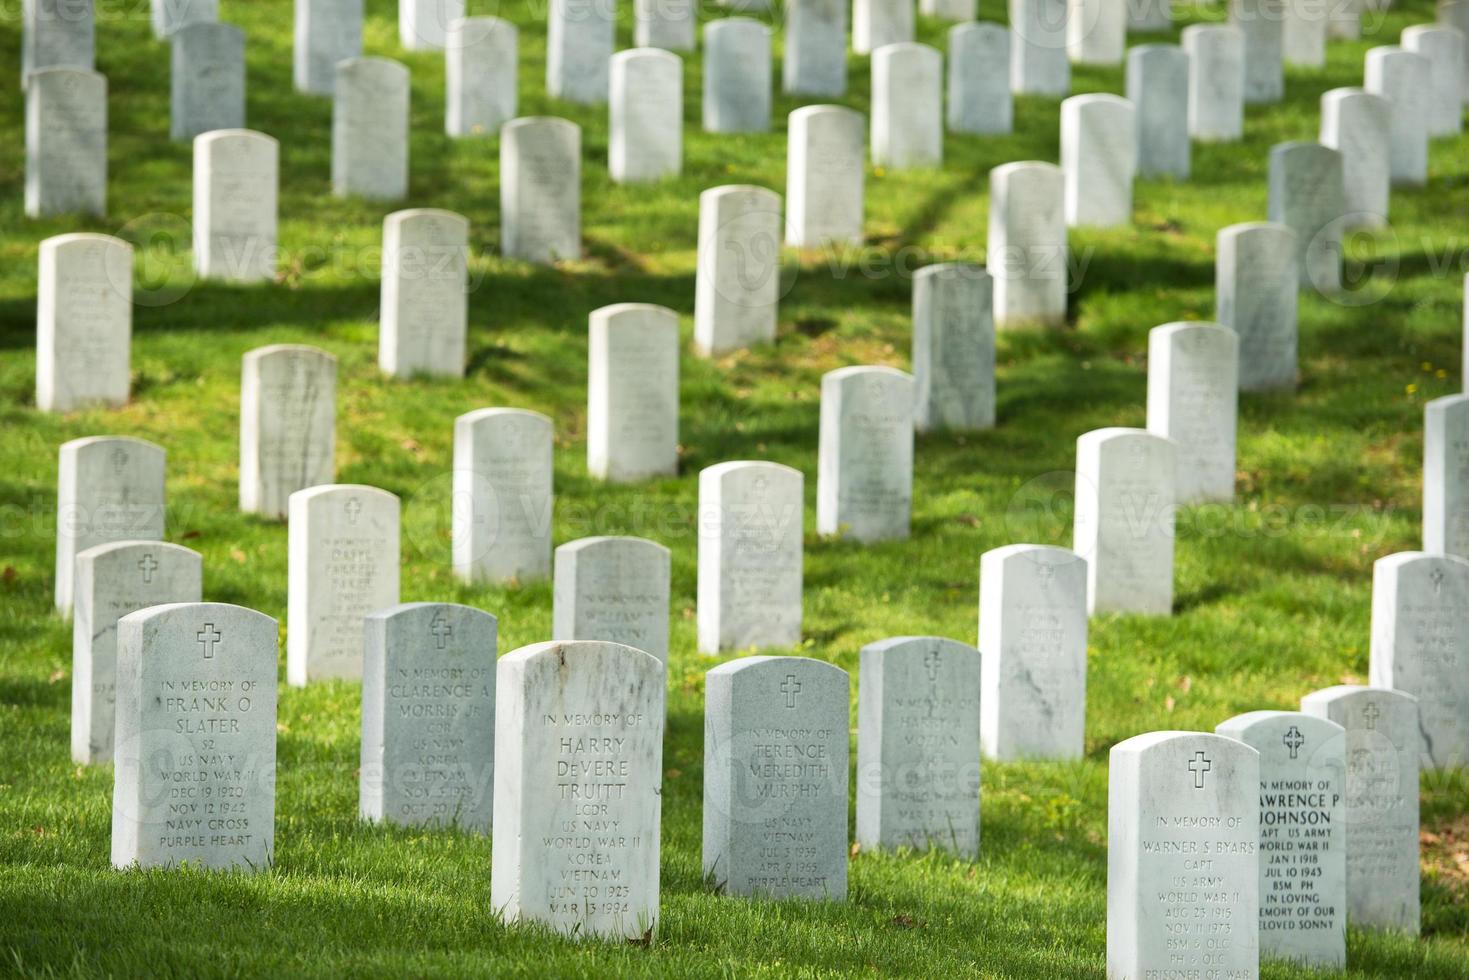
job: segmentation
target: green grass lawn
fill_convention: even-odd
[[[17,2],[0,30],[0,264],[0,973],[218,975],[253,973],[866,975],[1100,977],[1104,974],[1106,761],[1111,744],[1149,729],[1202,729],[1246,709],[1293,708],[1306,691],[1367,678],[1371,566],[1376,557],[1419,546],[1422,404],[1459,389],[1461,279],[1469,260],[1469,138],[1435,142],[1428,188],[1393,193],[1393,230],[1358,245],[1372,277],[1349,304],[1302,298],[1300,392],[1241,398],[1238,503],[1181,514],[1173,618],[1103,617],[1092,621],[1085,761],[985,767],[982,857],[971,863],[936,854],[856,855],[846,904],[750,902],[712,895],[700,871],[703,672],[718,662],[694,651],[697,471],[725,459],[766,458],[802,469],[813,528],[819,376],[845,364],[908,365],[910,270],[931,260],[984,257],[989,169],[1009,160],[1058,159],[1058,102],[1021,98],[1012,137],[947,137],[942,173],[868,173],[866,249],[788,256],[778,344],[710,362],[684,357],[681,476],[637,487],[607,487],[588,479],[585,464],[586,315],[625,300],[669,305],[691,334],[698,192],[743,181],[784,191],[786,114],[799,104],[777,93],[774,131],[763,136],[706,136],[699,131],[700,60],[686,59],[684,176],[655,186],[615,187],[606,173],[606,111],[559,104],[544,96],[545,0],[497,4],[521,25],[521,114],[560,114],[583,126],[585,259],[549,269],[498,258],[498,143],[445,138],[442,57],[401,51],[392,0],[367,0],[366,52],[404,60],[413,74],[411,206],[452,208],[473,222],[470,366],[465,381],[388,381],[376,371],[377,253],[386,206],[329,197],[329,103],[292,92],[289,0],[228,0],[223,14],[248,32],[249,125],[281,139],[281,278],[269,287],[188,286],[164,248],[171,233],[185,249],[191,197],[191,149],[168,142],[168,52],[151,37],[143,0],[99,4],[98,67],[110,80],[110,217],[96,220],[25,219]],[[254,347],[283,342],[315,344],[338,356],[338,480],[380,485],[404,499],[403,599],[464,601],[498,615],[503,652],[550,636],[551,586],[465,587],[450,576],[447,510],[453,418],[476,407],[515,406],[546,412],[557,424],[555,543],[604,532],[650,536],[674,549],[661,932],[651,948],[571,943],[492,918],[487,838],[367,827],[356,821],[359,685],[333,682],[281,693],[275,867],[260,876],[109,870],[111,767],[78,768],[68,757],[71,628],[51,614],[57,447],[94,433],[140,435],[168,448],[168,536],[205,554],[205,596],[286,616],[286,527],[236,510],[240,356]],[[1361,81],[1364,43],[1333,42],[1325,70],[1290,70],[1283,105],[1250,109],[1243,143],[1196,147],[1191,182],[1140,181],[1133,228],[1072,233],[1080,274],[1067,330],[1000,337],[998,428],[984,434],[924,436],[917,441],[913,539],[871,546],[806,536],[805,641],[797,651],[855,670],[860,646],[896,634],[937,634],[974,641],[979,554],[1014,541],[1070,544],[1070,513],[1050,493],[1070,486],[1076,436],[1100,426],[1144,424],[1146,333],[1163,322],[1211,317],[1215,233],[1226,224],[1265,218],[1267,151],[1277,141],[1317,138],[1319,94]],[[156,245],[139,253],[131,405],[54,417],[33,410],[36,260],[42,238],[85,229]],[[1423,939],[1350,933],[1348,976],[1469,976],[1469,783],[1461,776],[1426,776]],[[1429,0],[1402,0],[1380,28],[1381,43],[1434,16]],[[1077,70],[1073,91],[1122,91],[1121,68]],[[867,59],[853,57],[848,105],[867,111]],[[630,2],[621,2],[618,46],[631,45]],[[1223,17],[1217,7],[1180,10],[1180,22]],[[923,21],[922,39],[941,45],[944,25]],[[1267,964],[1267,978],[1309,974]]]

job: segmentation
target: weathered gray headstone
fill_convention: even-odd
[[[1027,94],[1061,98],[1069,94],[1071,71],[1066,49],[1067,0],[1008,0],[1009,16],[1014,41],[1011,54],[1011,89],[1014,94]]]
[[[714,133],[763,133],[769,129],[771,110],[771,38],[769,29],[762,23],[751,18],[733,17],[711,21],[705,28],[702,115],[704,131]]]
[[[1285,711],[1256,711],[1235,716],[1216,726],[1216,733],[1243,742],[1260,753],[1259,938],[1261,956],[1319,968],[1341,968],[1346,962],[1346,741],[1344,729],[1334,722],[1305,713]]]
[[[25,97],[25,214],[34,218],[73,213],[104,215],[107,209],[108,141],[107,80],[95,72],[65,68],[48,68],[31,73]]]
[[[385,58],[352,58],[339,63],[333,98],[331,171],[333,194],[340,197],[355,196],[380,200],[398,200],[407,196],[409,165],[409,72],[402,64]]]
[[[995,23],[968,22],[956,25],[948,31],[947,127],[950,132],[982,134],[1009,134],[1013,128],[1013,100],[1010,89],[1012,32],[1009,27]]]
[[[287,680],[293,687],[324,678],[362,678],[364,651],[363,619],[367,614],[399,603],[400,498],[381,489],[361,485],[331,484],[312,487],[291,494],[288,501],[288,579]]]
[[[161,540],[165,523],[165,450],[152,443],[130,437],[96,436],[72,440],[60,446],[58,467],[55,581],[55,608],[64,618],[72,615],[75,556],[97,545],[126,540]]]
[[[1180,46],[1168,44],[1134,46],[1128,52],[1126,66],[1126,93],[1136,110],[1137,155],[1136,159],[1137,175],[1144,177],[1170,177],[1182,181],[1190,176],[1190,140],[1188,124],[1190,57]]]
[[[455,21],[450,26],[446,41],[446,133],[455,137],[496,137],[503,125],[516,117],[518,106],[518,32],[513,24],[495,17],[474,17]]]
[[[1131,224],[1132,219],[1133,182],[1137,166],[1138,140],[1135,106],[1128,100],[1112,94],[1095,93],[1068,98],[1061,104],[1061,166],[1065,176],[1065,212],[1067,225],[1108,227]]]
[[[1431,400],[1425,408],[1423,536],[1425,550],[1469,558],[1469,395],[1454,395]]]
[[[677,475],[679,423],[679,365],[680,345],[677,313],[653,304],[624,303],[600,308],[590,313],[587,442],[588,471],[591,476],[615,482],[630,482]]]
[[[640,48],[619,52],[612,57],[610,72],[610,101],[609,170],[614,181],[622,183],[655,180],[678,175],[682,168],[683,114],[682,90],[683,66],[679,56],[658,48]]]
[[[469,220],[450,211],[424,208],[393,212],[384,219],[380,294],[379,367],[387,375],[402,377],[420,374],[447,377],[463,377],[467,352]]]
[[[1282,16],[1282,57],[1285,64],[1296,66],[1319,68],[1325,66],[1326,54],[1326,44],[1332,3],[1325,3],[1320,0],[1283,0],[1280,8]]]
[[[841,901],[846,898],[848,843],[849,677],[845,671],[829,663],[803,657],[744,657],[712,669],[705,676],[705,742],[703,818],[703,870],[721,892],[732,895]]]
[[[1107,875],[1107,975],[1114,980],[1146,980],[1167,977],[1259,977],[1259,754],[1252,748],[1231,738],[1195,732],[1163,731],[1139,735],[1114,745],[1109,756]]]
[[[1390,189],[1390,160],[1391,104],[1387,99],[1358,88],[1339,88],[1326,91],[1321,98],[1320,143],[1341,152],[1343,163],[1343,182],[1348,223],[1353,226],[1385,224],[1389,211]]]
[[[783,62],[783,90],[786,94],[837,97],[845,94],[847,83],[846,55],[847,49],[848,0],[786,0],[785,11]]]
[[[863,646],[860,656],[858,755],[856,774],[856,842],[865,850],[908,848],[917,850],[940,849],[970,860],[978,856],[980,840],[980,779],[981,652],[966,644],[936,636],[896,637]]]
[[[862,114],[840,105],[813,105],[794,110],[788,118],[786,208],[786,243],[799,247],[813,247],[825,244],[860,244],[863,240],[866,125]]]
[[[919,433],[936,429],[973,430],[989,428],[995,424],[995,336],[993,312],[993,285],[989,273],[976,264],[946,263],[923,267],[913,277],[912,318],[913,343],[912,361],[915,390],[914,423]]]
[[[1452,769],[1469,764],[1469,560],[1453,555],[1403,552],[1383,557],[1374,564],[1371,645],[1371,684],[1412,694],[1418,699],[1422,768]]]
[[[673,51],[693,51],[696,47],[696,21],[694,0],[634,0],[634,44],[639,47],[658,47]]]
[[[552,117],[525,117],[511,121],[502,128],[500,153],[501,249],[503,256],[541,264],[581,258],[581,128],[566,120]]]
[[[710,654],[751,647],[792,646],[800,642],[802,617],[804,486],[803,473],[781,464],[757,461],[740,461],[717,464],[701,471],[699,479],[699,525],[697,593],[697,627],[699,652]]]
[[[1296,385],[1298,336],[1297,319],[1299,285],[1297,235],[1287,226],[1266,222],[1252,222],[1228,226],[1217,233],[1215,322],[1234,331],[1239,337],[1239,383],[1241,391],[1292,390]]]
[[[1126,45],[1126,34],[1128,14],[1128,0],[1069,0],[1067,22],[1067,52],[1071,63],[1087,65],[1116,65],[1123,61]],[[1139,3],[1147,0],[1132,0]]]
[[[1245,89],[1245,35],[1237,26],[1226,24],[1196,24],[1185,28],[1181,34],[1181,43],[1190,60],[1188,95],[1188,129],[1191,136],[1202,141],[1231,141],[1241,139],[1243,132]]]
[[[1073,550],[1088,562],[1088,611],[1093,614],[1124,612],[1157,615],[1171,615],[1173,588],[1176,445],[1169,439],[1143,430],[1113,427],[1086,432],[1077,441]]]
[[[830,371],[822,377],[817,502],[817,533],[825,535],[842,535],[863,543],[908,538],[912,500],[914,383],[911,375],[886,366],[853,366]]]
[[[1284,0],[1229,0],[1229,21],[1244,33],[1244,101],[1249,104],[1267,104],[1280,102],[1284,95],[1283,40]]]
[[[218,21],[219,11],[219,0],[151,0],[151,19],[155,37],[159,39],[167,39],[181,28],[194,23],[210,23]]]
[[[456,576],[467,582],[541,581],[551,576],[551,557],[553,424],[549,418],[537,412],[510,408],[485,408],[459,416],[454,423],[454,447],[452,560]]]
[[[1174,441],[1176,449],[1175,497],[1179,505],[1207,502],[1229,503],[1234,500],[1238,403],[1239,336],[1231,329],[1211,323],[1179,322],[1156,327],[1149,332],[1147,404],[1147,430]]]
[[[498,662],[495,737],[494,829],[491,860],[491,903],[506,922],[537,922],[568,936],[647,941],[655,936],[659,911],[659,858],[665,670],[656,657],[636,649],[603,641],[554,642],[521,647]]]
[[[1301,711],[1336,722],[1346,730],[1345,795],[1347,922],[1357,929],[1389,929],[1417,935],[1420,927],[1419,800],[1419,761],[1420,745],[1418,706],[1413,695],[1382,688],[1345,685],[1318,690],[1301,698]]]
[[[1288,142],[1273,146],[1269,161],[1269,221],[1287,226],[1295,231],[1300,285],[1327,295],[1340,291],[1344,219],[1347,214],[1342,153],[1314,142]]]
[[[1367,91],[1385,97],[1391,104],[1390,168],[1393,186],[1420,186],[1426,183],[1428,170],[1429,121],[1432,103],[1431,87],[1431,67],[1427,58],[1397,46],[1374,47],[1367,52],[1363,86]]]
[[[1068,283],[1067,232],[1064,207],[1064,175],[1060,167],[1046,162],[1024,161],[1002,165],[990,171],[990,198],[986,267],[993,280],[996,328],[1059,327],[1066,319]]]
[[[191,141],[197,136],[217,130],[242,129],[245,125],[245,35],[241,29],[232,25],[210,22],[196,22],[185,25],[174,32],[170,38],[171,60],[171,138],[176,141]]]
[[[781,198],[771,190],[751,185],[729,185],[707,189],[700,194],[696,280],[694,346],[702,356],[716,355],[775,340],[777,309],[780,290]]]
[[[198,135],[193,144],[194,188],[194,268],[201,277],[237,282],[273,281],[277,270],[279,147],[275,138],[254,131],[223,129]]]
[[[189,866],[259,872],[273,861],[276,762],[278,621],[241,606],[208,602],[187,602],[150,607],[123,617],[117,624],[117,678],[111,861],[115,868]]]
[[[466,0],[398,0],[399,30],[400,41],[405,50],[416,51],[444,50],[448,44],[451,24],[465,17]]]
[[[493,805],[497,623],[495,616],[468,606],[444,602],[416,602],[374,611],[365,616],[365,643],[361,711],[359,813],[364,820],[408,826],[451,826],[488,835],[491,829]]]
[[[287,517],[291,495],[300,490],[333,482],[335,475],[335,402],[337,363],[333,355],[306,345],[281,344],[258,348],[245,354],[242,362],[239,495],[241,511],[281,518]]]
[[[293,76],[295,89],[306,94],[329,96],[333,94],[336,82],[336,67],[340,62],[360,57],[362,53],[363,15],[363,0],[295,0]]]
[[[987,551],[980,557],[979,646],[982,652],[981,743],[986,755],[1004,761],[1027,759],[1079,759],[1084,753],[1088,626],[1086,561],[1068,549],[1040,545],[1016,544]]]
[[[853,0],[852,23],[852,50],[858,54],[871,54],[887,44],[913,42],[915,34],[914,0]]]
[[[120,541],[88,548],[76,556],[72,659],[71,758],[82,764],[108,762],[113,758],[117,665],[117,622],[123,616],[147,607],[176,602],[199,602],[202,596],[202,557],[191,549],[158,541]]]
[[[556,548],[553,599],[553,638],[559,640],[602,640],[624,644],[651,654],[666,664],[668,659],[671,558],[669,549],[655,542],[635,537],[602,536],[575,540]]]
[[[53,68],[66,68],[89,72],[94,71],[95,23],[94,0],[23,0],[21,7],[22,21],[21,88],[28,88],[30,73]],[[8,10],[13,17],[15,8],[13,4]]]
[[[614,0],[551,0],[547,14],[546,92],[549,96],[580,104],[597,105],[607,102],[609,87],[609,62],[614,50]]]
[[[46,238],[39,246],[37,299],[36,404],[42,411],[65,412],[88,405],[120,406],[127,402],[130,391],[130,354],[133,266],[133,247],[121,239],[93,233],[73,233]]]
[[[908,42],[888,45],[873,51],[871,63],[872,104],[871,131],[871,153],[873,164],[897,170],[941,166],[943,158],[943,58],[939,51],[926,45]]]
[[[1401,40],[1403,48],[1424,57],[1429,63],[1429,78],[1427,128],[1430,137],[1456,135],[1462,132],[1464,103],[1463,82],[1468,54],[1465,35],[1456,28],[1427,25],[1417,25],[1403,29]]]

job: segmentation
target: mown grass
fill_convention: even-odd
[[[1092,621],[1086,760],[1072,764],[986,765],[982,856],[972,864],[936,854],[856,855],[846,904],[753,903],[710,895],[699,870],[703,672],[716,661],[694,652],[696,472],[731,458],[770,458],[804,470],[813,511],[819,375],[847,363],[908,364],[910,267],[934,259],[984,256],[989,168],[1016,159],[1057,159],[1057,102],[1021,98],[1012,137],[947,137],[942,172],[868,174],[867,249],[789,256],[778,344],[712,362],[684,358],[681,476],[640,487],[606,487],[588,479],[584,463],[586,313],[603,304],[633,300],[670,305],[691,332],[698,192],[725,182],[784,187],[784,116],[798,103],[779,95],[770,135],[713,138],[699,132],[699,59],[687,59],[685,176],[651,187],[615,187],[606,175],[606,113],[545,98],[542,4],[500,3],[521,28],[521,113],[565,115],[583,126],[585,259],[546,270],[498,257],[497,143],[444,138],[441,58],[400,51],[392,0],[369,0],[366,50],[408,63],[413,79],[412,206],[447,207],[470,217],[475,251],[469,376],[463,382],[387,381],[375,369],[378,246],[384,206],[329,197],[329,104],[292,92],[290,2],[225,3],[249,37],[249,124],[282,139],[281,283],[252,289],[196,284],[169,303],[136,308],[133,401],[126,409],[50,417],[32,409],[36,244],[71,230],[188,237],[190,150],[168,142],[167,53],[150,36],[142,0],[128,0],[99,24],[99,67],[111,80],[110,217],[93,221],[23,218],[23,105],[13,84],[0,101],[0,180],[0,540],[0,971],[32,975],[420,974],[810,976],[868,974],[1101,977],[1104,962],[1106,750],[1122,737],[1157,728],[1206,729],[1240,710],[1292,707],[1310,689],[1366,677],[1371,562],[1418,544],[1422,403],[1458,390],[1460,282],[1468,254],[1469,138],[1434,143],[1430,186],[1393,194],[1393,233],[1363,247],[1378,259],[1362,306],[1303,298],[1300,392],[1242,398],[1237,505],[1181,515],[1174,618],[1105,617]],[[56,448],[66,439],[101,433],[139,434],[169,448],[169,537],[205,553],[206,596],[285,616],[286,529],[235,509],[240,355],[276,341],[317,344],[340,358],[338,478],[385,487],[405,500],[403,600],[465,600],[499,615],[503,651],[549,636],[550,587],[466,588],[451,579],[443,518],[454,416],[485,405],[533,407],[557,422],[555,542],[595,533],[645,534],[673,548],[673,618],[665,788],[661,933],[651,948],[569,944],[528,929],[505,929],[489,913],[489,842],[462,835],[368,828],[355,820],[359,688],[340,682],[281,692],[276,866],[267,874],[119,873],[108,870],[111,770],[68,761],[70,629],[50,614]],[[1211,316],[1214,233],[1226,224],[1265,217],[1267,150],[1282,139],[1315,139],[1321,91],[1359,83],[1366,42],[1334,42],[1326,69],[1290,72],[1285,104],[1250,111],[1243,143],[1195,147],[1193,180],[1139,182],[1133,228],[1073,233],[1081,274],[1068,330],[1000,338],[999,428],[918,440],[913,540],[871,546],[807,536],[804,652],[854,670],[864,642],[914,632],[974,639],[979,554],[1015,540],[1070,543],[1066,509],[1038,507],[1069,486],[1076,436],[1098,426],[1143,424],[1147,330],[1173,320]],[[1441,843],[1427,851],[1422,940],[1351,933],[1349,976],[1464,977],[1469,971],[1469,913],[1462,876]],[[1469,787],[1460,776],[1425,782],[1424,825],[1439,832],[1465,826]],[[167,298],[182,282],[159,251],[140,254],[140,298]],[[1427,0],[1407,0],[1388,14],[1378,39],[1433,17]],[[1080,69],[1073,90],[1122,90],[1121,69]],[[0,78],[17,73],[18,21],[0,22]],[[867,59],[853,57],[849,106],[867,110]],[[1219,8],[1181,8],[1179,22],[1223,17]],[[622,3],[619,46],[631,44],[630,4]],[[941,44],[943,25],[923,21],[922,38]],[[985,0],[983,16],[1003,19],[1003,4]],[[1267,978],[1308,975],[1269,964]]]

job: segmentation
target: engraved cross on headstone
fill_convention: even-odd
[[[115,471],[120,472],[127,464],[129,458],[128,453],[125,449],[119,447],[114,449],[110,457],[111,463]]]
[[[1037,568],[1037,574],[1040,584],[1043,589],[1048,589],[1054,576],[1055,570],[1054,566],[1048,562],[1041,562]]]
[[[792,674],[788,674],[780,687],[780,692],[786,695],[786,707],[793,710],[796,706],[796,699],[802,687],[801,683],[797,679],[796,675]]]
[[[1292,725],[1282,737],[1283,744],[1289,749],[1291,760],[1297,759],[1299,748],[1304,744],[1305,738],[1299,730],[1297,726]]]
[[[931,685],[936,685],[941,661],[941,656],[938,650],[933,650],[928,653],[924,660],[924,665]]]
[[[1363,715],[1366,721],[1368,730],[1375,730],[1377,720],[1380,716],[1380,709],[1375,701],[1367,704],[1363,711]]]
[[[215,627],[214,623],[206,623],[197,634],[197,638],[203,649],[203,655],[205,659],[214,659],[215,645],[222,640],[222,634]]]
[[[363,506],[359,498],[353,496],[345,503],[345,510],[350,524],[356,526]]]
[[[441,611],[436,611],[431,619],[430,631],[437,641],[437,648],[441,650],[446,649],[447,643],[453,634],[453,626],[445,620]]]
[[[147,553],[138,561],[137,566],[141,570],[143,582],[147,584],[151,583],[153,574],[158,568],[158,562],[152,553]]]
[[[1204,751],[1198,750],[1188,764],[1188,769],[1195,776],[1194,789],[1204,789],[1204,774],[1212,770],[1212,762],[1206,758]]]
[[[1442,568],[1435,567],[1430,576],[1435,595],[1441,595],[1442,591],[1442,587],[1445,576]]]

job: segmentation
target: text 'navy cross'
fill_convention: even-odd
[[[1298,726],[1292,725],[1282,737],[1283,744],[1289,749],[1291,760],[1297,759],[1299,748],[1304,744],[1305,738],[1299,731]]]
[[[802,688],[801,684],[797,679],[796,675],[788,673],[780,688],[781,693],[785,694],[787,699],[786,707],[793,710],[796,706],[796,698]]]
[[[1198,750],[1194,755],[1188,766],[1189,771],[1194,774],[1195,780],[1194,789],[1204,789],[1204,774],[1212,770],[1212,762],[1206,758],[1204,751]]]
[[[214,623],[206,623],[197,634],[198,641],[203,647],[203,655],[205,659],[213,659],[214,655],[215,645],[222,640],[222,635],[215,627]]]

